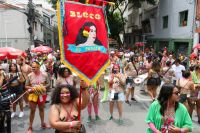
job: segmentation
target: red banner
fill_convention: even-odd
[[[74,72],[87,82],[92,83],[96,81],[101,74],[106,68],[109,64],[108,43],[107,33],[107,29],[105,23],[104,13],[102,7],[94,5],[87,5],[79,3],[68,1],[64,3],[64,10],[62,30],[63,31],[62,38],[63,42],[61,48],[61,54],[62,60],[71,71]]]

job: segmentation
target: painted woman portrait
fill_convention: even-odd
[[[102,43],[98,40],[97,36],[96,32],[97,34],[97,28],[95,24],[91,22],[86,22],[80,29],[76,39],[76,43],[75,41],[76,46],[98,46],[96,45],[102,46]]]

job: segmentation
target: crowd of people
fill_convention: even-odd
[[[19,104],[20,110],[18,117],[22,118],[24,115],[24,107],[28,107],[30,108],[28,133],[32,133],[36,108],[38,106],[41,123],[41,128],[54,128],[56,133],[65,132],[75,132],[82,129],[83,125],[78,118],[79,108],[82,109],[87,108],[88,114],[88,123],[92,122],[92,107],[94,108],[95,120],[97,121],[101,119],[99,115],[99,102],[109,102],[110,117],[107,119],[111,120],[117,116],[113,116],[114,104],[117,103],[118,115],[118,123],[119,125],[123,124],[123,104],[125,103],[131,105],[130,100],[134,102],[138,102],[134,95],[134,91],[136,87],[141,87],[140,90],[148,94],[152,101],[146,118],[146,122],[149,126],[146,132],[161,133],[165,133],[170,132],[174,133],[179,132],[183,133],[192,131],[192,115],[195,110],[197,112],[198,122],[200,125],[200,65],[197,57],[189,59],[181,54],[176,56],[165,49],[157,54],[153,48],[149,48],[144,51],[138,49],[134,50],[114,50],[110,51],[110,65],[95,84],[89,85],[82,81],[65,66],[61,63],[59,51],[46,54],[46,53],[28,54],[27,58],[20,56],[16,59],[9,60],[5,59],[0,62],[0,86],[3,86],[9,80],[16,76],[19,77],[11,83],[10,86],[11,93],[15,93],[17,95],[16,99],[25,92],[28,92],[16,102],[12,104],[12,111],[11,118],[16,117],[17,113],[16,108]],[[49,126],[44,120],[45,104],[51,101],[51,105],[49,115]],[[37,94],[36,93],[34,88],[39,86],[45,88],[44,92]],[[139,82],[134,81],[142,74],[144,79]],[[102,88],[104,92],[101,101],[99,95]],[[52,92],[51,100],[47,99],[47,96],[51,94],[50,92]],[[82,91],[82,97],[78,96],[80,91]],[[159,94],[157,94],[159,86],[161,88]]]

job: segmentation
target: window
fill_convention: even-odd
[[[188,21],[187,23],[188,19],[188,10],[184,11],[183,11],[179,13],[179,17],[180,15],[179,19],[180,17],[179,26],[183,27],[186,26],[187,26]]]
[[[37,32],[37,22],[35,22],[35,29]]]
[[[168,16],[164,16],[163,19],[163,28],[165,28],[163,29],[168,28]]]
[[[43,25],[41,23],[41,28],[40,26],[41,29],[41,33],[43,30]]]
[[[43,17],[45,24],[51,25],[50,24],[50,18],[49,17],[44,15]]]
[[[131,36],[129,34],[129,44],[131,44]]]

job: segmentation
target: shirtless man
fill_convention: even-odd
[[[32,70],[31,66],[27,65],[25,62],[25,58],[20,56],[17,60],[18,68],[18,69],[22,74],[22,75],[25,80],[24,80],[22,85],[24,86],[22,86],[24,91],[26,91],[25,87],[25,83],[27,79],[29,72],[30,74]],[[24,100],[26,104],[27,107],[28,104],[28,96],[26,93],[24,96]]]
[[[29,124],[28,133],[32,133],[32,126],[35,115],[35,113],[37,105],[38,105],[39,111],[41,122],[41,127],[44,128],[48,128],[48,127],[44,121],[44,118],[45,114],[44,110],[46,99],[46,93],[44,94],[34,96],[35,93],[31,91],[29,94],[29,98],[30,114],[29,118],[30,122]],[[28,76],[27,80],[26,81],[26,89],[31,90],[37,85],[42,85],[46,88],[48,88],[50,86],[50,82],[47,73],[41,72],[40,70],[40,66],[39,62],[36,61],[32,63],[32,72]]]

